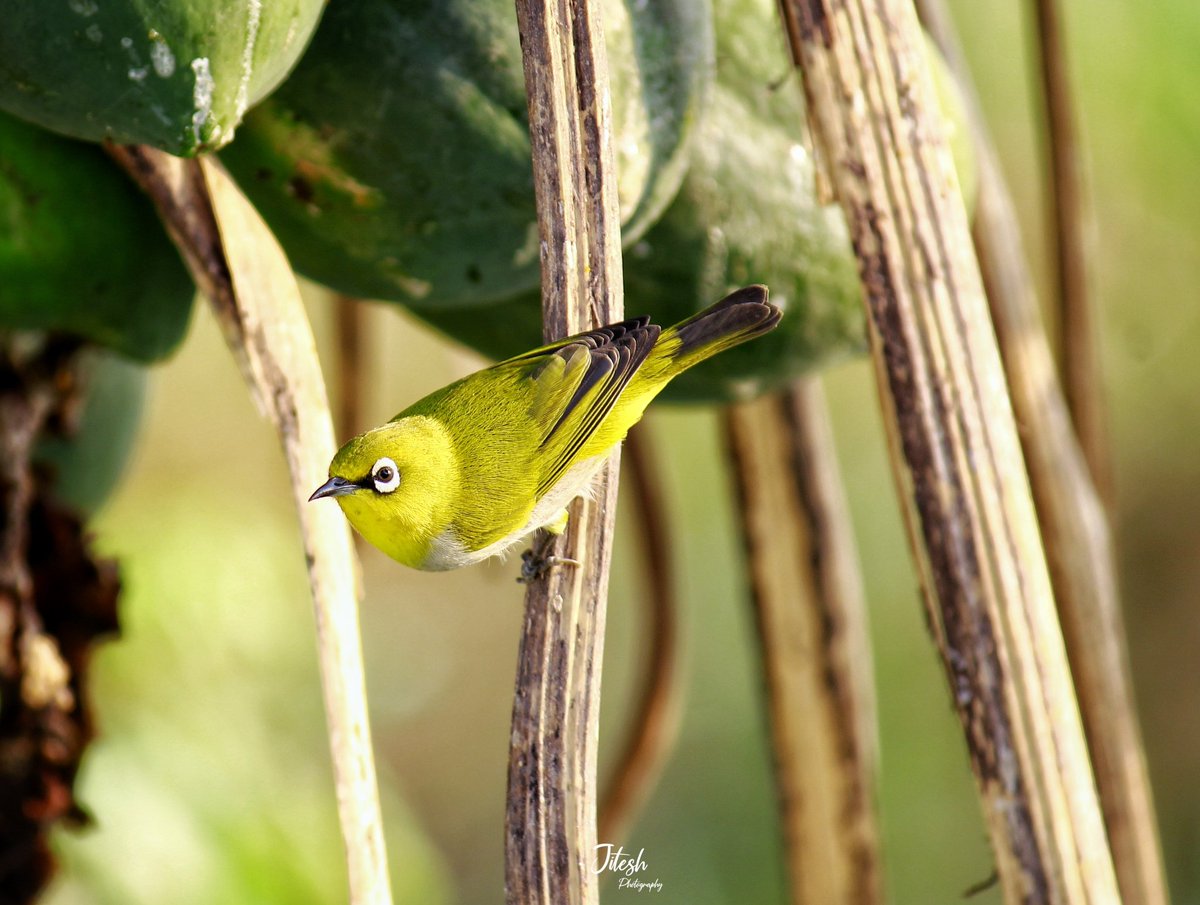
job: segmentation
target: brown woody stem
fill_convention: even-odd
[[[818,378],[804,378],[782,393],[728,409],[725,424],[740,503],[741,523],[761,647],[778,798],[791,902],[795,905],[835,902],[868,905],[885,901],[874,797],[878,762],[870,638],[855,545],[835,453],[823,391]]]
[[[506,896],[512,905],[573,905],[597,902],[596,876],[591,867],[596,845],[596,767],[600,687],[612,530],[615,517],[617,452],[595,483],[594,499],[572,503],[568,529],[546,552],[582,565],[556,567],[528,585],[514,701],[506,822]],[[543,330],[548,341],[623,318],[620,226],[612,148],[606,58],[597,4],[582,0],[516,0],[523,55],[541,247]]]
[[[1070,83],[1059,0],[1031,0],[1037,24],[1035,34],[1045,111],[1047,152],[1049,159],[1048,199],[1051,223],[1050,240],[1057,277],[1061,357],[1065,397],[1082,451],[1101,498],[1111,510],[1114,491],[1110,448],[1108,439],[1103,372],[1100,354],[1100,332],[1095,299],[1090,289],[1087,240],[1090,215]]]

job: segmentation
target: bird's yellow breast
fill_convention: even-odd
[[[410,530],[390,517],[390,513],[375,500],[364,495],[358,494],[339,498],[338,503],[353,527],[368,541],[387,555],[405,565],[418,569],[425,568],[424,563],[428,557],[435,535]],[[444,527],[438,534],[444,533]]]

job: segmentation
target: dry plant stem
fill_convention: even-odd
[[[913,8],[906,0],[784,0],[785,19],[818,136],[850,228],[866,295],[871,342],[893,448],[892,458],[932,628],[964,731],[1005,898],[1009,903],[1117,902],[1116,884],[1011,405],[956,179]]]
[[[316,618],[318,647],[340,817],[347,851],[351,902],[360,905],[389,905],[391,898],[366,703],[357,608],[359,579],[347,524],[336,507],[307,504],[308,493],[325,479],[327,464],[335,449],[331,419],[313,339],[290,266],[272,235],[214,157],[183,161],[144,146],[109,149],[152,198],[200,289],[206,294],[259,407],[275,426],[283,446],[299,516]]]
[[[523,905],[573,905],[598,901],[593,863],[596,843],[596,764],[601,670],[612,532],[616,501],[616,452],[598,477],[593,500],[572,503],[568,530],[549,550],[550,555],[577,560],[581,566],[557,565],[528,586],[514,702],[506,823],[506,901]],[[620,228],[611,140],[611,116],[603,38],[597,5],[581,0],[516,0],[523,55],[540,236],[544,334],[549,340],[623,318]]]
[[[363,329],[366,311],[363,301],[337,293],[333,298],[333,319],[335,339],[335,368],[337,375],[337,390],[333,419],[337,438],[340,443],[364,430],[362,398],[365,388],[363,377],[366,366],[365,362],[366,348],[363,342]],[[361,554],[367,542],[361,534],[352,531],[352,540],[357,553]]]
[[[871,652],[865,605],[852,530],[837,463],[823,391],[818,378],[804,378],[783,393],[729,408],[725,425],[739,495],[742,533],[748,562],[761,648],[790,895],[793,905],[835,903],[867,905],[884,901],[879,835],[874,809],[878,760]]]
[[[1091,479],[1059,388],[1050,349],[1043,332],[1029,274],[1020,256],[1018,227],[995,160],[978,155],[980,166],[976,243],[1015,408],[1024,427],[1022,439],[1060,615],[1123,902],[1127,905],[1167,905],[1167,895],[1150,782],[1137,718],[1108,517]]]
[[[1111,510],[1113,499],[1112,463],[1107,428],[1103,371],[1100,356],[1100,334],[1095,300],[1090,290],[1087,257],[1089,212],[1081,154],[1073,106],[1059,0],[1031,0],[1037,23],[1036,38],[1046,119],[1046,136],[1050,167],[1048,199],[1051,209],[1051,243],[1056,266],[1060,320],[1060,345],[1066,399],[1084,455],[1101,498]]]
[[[1016,412],[1023,426],[1022,440],[1073,676],[1122,899],[1126,905],[1166,905],[1167,896],[1151,790],[1134,700],[1108,516],[1092,482],[1060,390],[1051,354],[1043,332],[1029,276],[1009,268],[1025,266],[985,248],[1011,228],[1010,237],[1019,242],[1015,218],[1003,229],[995,228],[999,218],[1016,217],[1004,193],[995,161],[981,156],[976,237],[984,283],[987,288]],[[1022,298],[1021,281],[1028,293]]]
[[[363,341],[363,325],[365,309],[362,301],[339,293],[333,297],[337,382],[337,392],[334,413],[334,423],[339,438],[349,438],[364,429],[361,400],[364,389],[363,378],[366,352]]]
[[[1168,897],[1149,780],[1135,708],[1109,523],[1088,472],[1057,379],[1050,347],[1042,326],[1033,280],[1022,251],[1019,224],[976,98],[969,90],[970,76],[944,5],[936,0],[918,0],[921,19],[957,74],[968,104],[980,176],[974,238],[1014,407],[1023,429],[1022,440],[1098,787],[1121,894],[1126,905],[1166,905]]]
[[[649,586],[646,670],[638,696],[637,710],[626,746],[620,754],[612,781],[599,806],[598,840],[619,843],[643,807],[663,769],[677,738],[683,688],[680,682],[677,591],[672,575],[672,548],[667,513],[657,461],[648,425],[643,421],[631,430],[622,453],[632,487],[631,499],[639,532],[638,547]]]

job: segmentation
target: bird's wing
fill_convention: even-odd
[[[528,367],[533,386],[529,415],[538,423],[548,425],[540,446],[553,449],[553,458],[542,475],[538,490],[539,497],[553,486],[571,466],[576,456],[606,417],[633,375],[652,349],[661,329],[646,317],[640,317],[577,335],[510,360],[504,363]]]

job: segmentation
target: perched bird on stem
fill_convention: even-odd
[[[638,420],[654,397],[678,374],[715,354],[772,330],[783,313],[769,302],[765,285],[740,289],[680,324],[664,329],[642,316],[573,336],[485,368],[426,396],[385,424],[354,437],[339,450],[330,464],[329,478],[309,499],[335,498],[352,525],[373,545],[405,565],[424,570],[451,570],[505,552],[540,527],[560,533],[566,526],[566,506],[586,492],[609,452]]]

